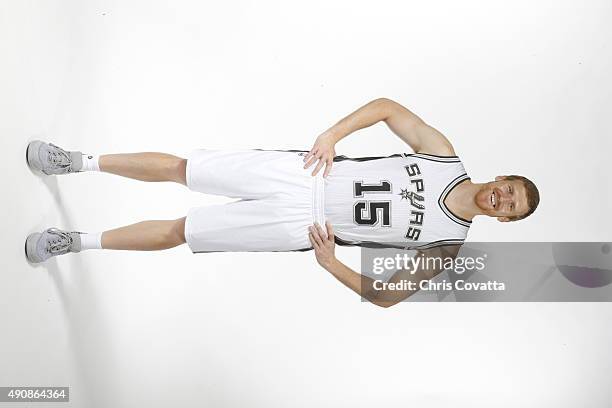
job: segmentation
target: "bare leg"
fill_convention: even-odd
[[[186,168],[187,160],[179,157],[164,153],[148,152],[142,153],[112,154],[99,156],[99,166],[101,171],[143,181],[155,182],[162,181],[171,181],[186,185]]]
[[[175,220],[145,221],[111,230],[103,232],[102,237],[102,248],[107,249],[152,251],[167,249],[186,243],[184,234],[185,222],[185,217]]]

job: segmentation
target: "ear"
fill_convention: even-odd
[[[511,220],[507,217],[498,217],[498,219],[497,217],[498,221],[503,222],[508,222]]]
[[[497,176],[496,178],[495,176],[495,181],[500,181],[505,179],[507,177],[505,176]]]

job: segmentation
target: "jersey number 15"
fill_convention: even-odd
[[[379,224],[385,227],[391,226],[391,200],[359,200],[355,202],[353,213],[355,223],[359,225],[377,226]],[[354,181],[354,197],[359,198],[363,197],[368,193],[391,193],[391,183],[388,181],[382,181],[377,184],[367,184],[360,181]]]

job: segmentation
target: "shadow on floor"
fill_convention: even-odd
[[[115,354],[112,348],[112,336],[111,331],[98,298],[98,292],[92,280],[91,272],[79,254],[68,254],[69,268],[61,270],[56,259],[51,259],[39,266],[46,269],[57,291],[58,298],[67,323],[69,347],[72,351],[78,377],[78,389],[71,388],[73,395],[78,393],[78,399],[83,405],[92,407],[105,406],[108,390],[115,388],[112,383],[116,373]],[[74,228],[71,217],[64,208],[56,177],[42,177],[43,182],[53,199],[61,219],[62,228]]]

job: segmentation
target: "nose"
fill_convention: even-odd
[[[504,203],[505,202],[511,199],[510,193],[501,189],[497,188],[497,194],[499,198],[500,202]]]

